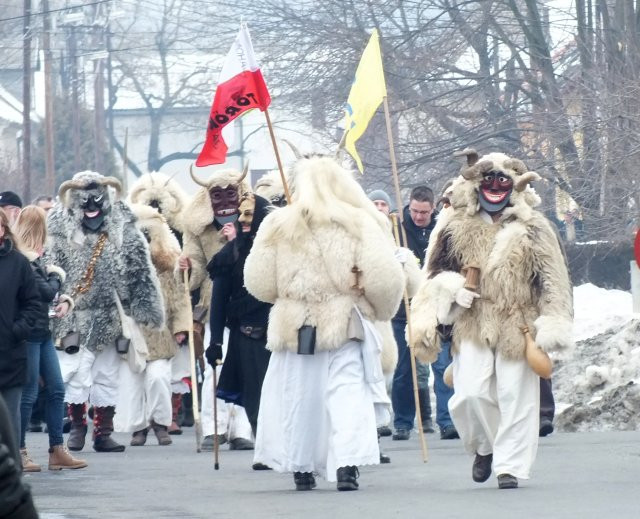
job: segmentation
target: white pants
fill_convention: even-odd
[[[226,434],[229,440],[236,438],[252,439],[252,430],[245,410],[243,407],[227,403],[219,398],[216,399],[217,413],[217,431],[219,435]],[[202,397],[201,416],[203,435],[208,436],[214,434],[213,392],[213,370],[207,362],[205,370],[205,375],[202,388]],[[222,366],[218,366],[216,370],[218,378],[220,374]]]
[[[330,481],[336,481],[336,468],[353,465],[370,465],[379,463],[379,449],[377,439],[375,415],[371,388],[365,380],[361,347],[359,343],[349,342],[337,350],[317,352],[313,355],[299,355],[290,351],[272,353],[263,385],[254,458],[254,462],[261,462],[280,472],[315,472]]]
[[[132,373],[127,362],[123,360],[120,367],[120,383],[117,410],[114,420],[114,427],[117,432],[134,432],[145,428],[153,421],[160,425],[170,426],[172,417],[171,394],[171,359],[159,359],[147,363],[145,370],[141,373]]]
[[[453,356],[453,375],[455,391],[448,404],[451,417],[467,451],[471,454],[487,455],[493,453],[493,469],[495,474],[509,474],[527,480],[537,452],[539,427],[539,378],[531,369],[524,358],[520,360],[508,360],[487,347],[478,346],[469,341],[462,341],[459,354]]]
[[[176,354],[171,360],[171,389],[172,393],[184,394],[190,392],[190,385],[182,380],[186,377],[190,377],[190,356],[189,347],[185,345],[186,346],[180,346]]]
[[[217,431],[219,435],[226,434],[228,439],[242,438],[250,440],[252,436],[252,430],[245,411],[243,407],[228,403],[217,397],[216,401],[217,421]],[[215,433],[214,423],[213,394],[213,370],[209,364],[205,362],[205,370],[202,388],[201,417],[203,436],[209,436]],[[223,338],[223,356],[226,356],[229,334],[229,330],[225,327]],[[204,344],[208,346],[210,337],[210,327],[207,323],[205,328]],[[218,381],[223,366],[218,366],[215,371]]]
[[[84,347],[81,347],[79,352],[71,355],[61,351],[57,351],[66,392],[65,401],[70,404],[82,404],[88,401],[95,407],[116,406],[118,397],[119,372],[121,359],[114,346],[110,345],[102,351],[93,353]]]

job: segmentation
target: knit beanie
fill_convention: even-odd
[[[368,195],[369,199],[372,201],[381,200],[385,202],[390,208],[392,207],[391,200],[388,194],[384,191],[380,189],[379,189],[371,191]]]

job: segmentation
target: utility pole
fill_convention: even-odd
[[[103,59],[99,58],[94,61],[94,67],[96,75],[94,85],[94,117],[95,129],[94,136],[95,140],[94,153],[94,163],[95,171],[104,173],[104,163],[102,153],[102,147],[105,142],[105,132],[104,89],[104,72]]]
[[[53,99],[52,62],[52,56],[50,42],[51,22],[49,12],[49,0],[42,0],[43,22],[43,40],[45,92],[45,190],[46,194],[51,195],[55,192],[55,161],[54,150]]]
[[[23,0],[23,155],[22,168],[24,183],[24,196],[26,200],[31,200],[31,127],[30,123],[31,101],[31,41],[32,37],[31,28],[31,0]]]
[[[80,142],[79,94],[78,91],[79,84],[77,61],[77,51],[76,28],[72,24],[70,35],[70,40],[69,44],[70,48],[71,72],[72,108],[72,137],[74,156],[74,173],[81,171]]]

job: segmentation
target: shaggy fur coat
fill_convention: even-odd
[[[191,323],[190,302],[184,291],[184,285],[174,277],[174,266],[181,252],[179,244],[162,215],[155,209],[146,205],[132,204],[131,208],[138,219],[136,223],[149,242],[151,259],[159,279],[165,304],[165,326],[160,330],[154,330],[147,327],[143,328],[143,332],[149,351],[148,361],[172,358],[176,353],[178,347],[174,335],[180,332],[187,332]]]
[[[300,160],[294,167],[291,180],[294,197],[292,205],[274,211],[265,218],[258,232],[252,249],[245,263],[245,286],[257,299],[273,304],[269,318],[267,348],[273,351],[297,351],[299,328],[304,325],[316,326],[316,350],[335,350],[348,341],[348,322],[354,304],[371,321],[389,321],[398,309],[405,281],[401,266],[394,254],[395,247],[381,217],[351,175],[329,158],[312,157]],[[358,281],[364,289],[363,295],[352,289],[356,276],[350,271],[355,264],[362,272]]]
[[[207,182],[207,187],[200,187],[183,213],[182,225],[184,229],[183,242],[183,254],[189,257],[191,261],[190,282],[190,290],[200,289],[200,299],[198,304],[207,309],[210,305],[212,286],[206,268],[208,263],[222,248],[228,242],[221,232],[221,226],[214,221],[214,213],[210,199],[209,190],[216,186],[226,187],[240,179],[242,173],[232,170],[221,170],[215,172]],[[249,189],[247,184],[243,183],[239,189],[240,195]]]
[[[79,207],[82,190],[71,190],[65,204],[57,203],[48,216],[48,233],[47,252],[49,260],[63,269],[68,274],[61,290],[75,298],[75,310],[63,318],[54,320],[54,337],[58,340],[73,331],[79,331],[81,338],[81,344],[94,352],[112,346],[122,334],[120,319],[115,301],[116,292],[126,311],[137,323],[154,327],[162,326],[164,319],[164,307],[158,279],[152,265],[146,240],[135,225],[135,217],[128,206],[122,201],[105,203],[105,208],[111,208],[99,233],[84,232],[81,226],[82,212]],[[74,289],[84,277],[100,232],[106,232],[108,236],[105,247],[96,264],[94,278],[88,292],[75,294]],[[102,186],[100,190],[107,196],[106,187]],[[94,181],[90,174],[86,181]],[[100,175],[92,173],[99,180]]]
[[[513,191],[509,204],[495,224],[478,206],[479,175],[470,175],[471,179],[458,178],[454,184],[450,198],[453,205],[441,213],[427,251],[424,282],[411,305],[413,332],[412,342],[418,357],[425,362],[434,362],[440,349],[436,328],[437,324],[453,324],[453,347],[455,352],[461,340],[469,340],[476,344],[497,350],[507,359],[523,359],[525,345],[521,327],[526,324],[534,333],[535,342],[546,351],[568,348],[572,343],[572,290],[565,259],[556,234],[550,223],[535,207],[541,201],[530,186]],[[461,270],[468,265],[479,266],[480,273],[479,299],[475,299],[469,310],[455,304],[456,293],[466,282]],[[524,175],[537,175],[524,169],[522,164],[502,154],[490,154],[480,164],[480,168],[504,171],[522,185],[528,183]]]

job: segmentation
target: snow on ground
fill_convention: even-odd
[[[630,430],[640,429],[640,314],[632,314],[632,297],[630,292],[603,289],[590,284],[574,287],[574,334],[576,345],[573,351],[554,358],[553,390],[556,403],[556,426],[558,430],[573,431]]]

